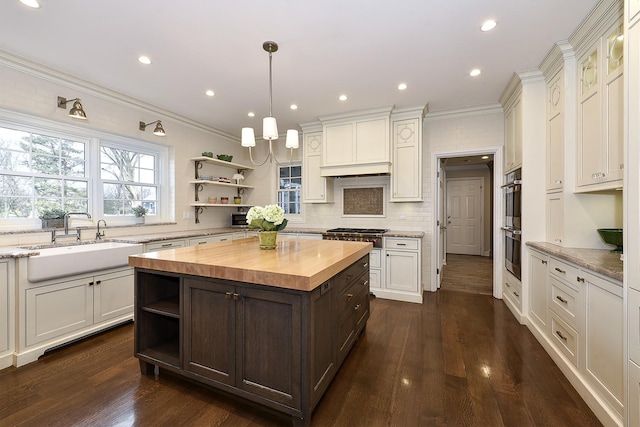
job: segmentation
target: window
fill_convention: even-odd
[[[158,201],[157,156],[106,145],[102,145],[100,151],[100,163],[103,200],[103,214],[108,215],[132,215],[132,207],[141,205],[148,209],[147,215],[156,215],[158,211]]]
[[[87,142],[0,127],[0,219],[23,218],[36,218],[48,209],[87,212],[89,203],[89,181],[87,175]]]
[[[282,207],[286,214],[293,214],[297,215],[301,214],[301,196],[302,178],[301,180],[302,169],[300,165],[291,165],[289,166],[283,166],[279,167],[279,174],[278,205]]]

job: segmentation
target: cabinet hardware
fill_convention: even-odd
[[[543,260],[541,261],[543,265],[547,265],[545,264],[549,263],[545,260]]]
[[[236,300],[240,299],[239,298],[239,294],[235,293],[233,295],[233,299]]]
[[[521,296],[516,292],[514,290],[513,294],[517,297]]]
[[[561,269],[557,267],[553,268],[558,272],[562,274],[566,274],[566,271]]]
[[[232,293],[230,292],[226,292],[225,294],[225,298],[227,299],[231,299],[232,295]]]
[[[369,264],[367,263],[369,262],[365,263],[364,263],[362,267],[363,268],[367,268]]]
[[[161,244],[161,247],[168,247],[172,246],[172,243],[164,243],[166,244]]]
[[[568,301],[564,299],[560,296],[556,296],[556,300],[557,299],[564,304],[567,304],[568,302]]]
[[[95,282],[96,285],[100,285],[101,283],[101,281],[99,280]]]
[[[585,279],[581,277],[577,277],[576,279],[578,283],[579,282],[584,283],[585,281]]]
[[[347,299],[349,300],[355,295],[350,293],[348,294],[346,294]]]
[[[355,311],[358,311],[360,309],[361,305],[362,304],[357,304],[354,308]]]
[[[510,288],[510,284],[507,282],[505,282],[505,285],[509,288]]]
[[[563,336],[561,332],[560,331],[556,331],[556,333],[562,340],[566,342],[567,341],[567,337]]]
[[[362,284],[362,286],[367,286],[369,283],[368,279],[367,281],[366,279]]]
[[[406,246],[406,243],[396,243],[397,246]]]
[[[89,286],[93,286],[94,284],[94,282],[92,281],[88,283]]]

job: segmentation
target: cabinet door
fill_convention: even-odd
[[[547,219],[546,235],[547,241],[561,246],[563,241],[564,219],[564,212],[563,193],[551,193],[547,195]]]
[[[548,329],[547,328],[548,294],[548,263],[547,256],[531,250],[530,255],[530,262],[531,266],[530,275],[531,318],[544,330]]]
[[[551,81],[547,87],[547,100],[548,104],[547,125],[547,191],[554,190],[559,190],[563,188],[564,160],[564,129],[563,96],[564,92],[563,73],[562,69]]]
[[[514,168],[519,168],[522,164],[523,134],[523,109],[521,101],[519,97],[514,106],[514,155],[513,153],[514,161]]]
[[[628,346],[629,358],[637,364],[640,365],[640,292],[633,289],[629,289],[628,294]]]
[[[513,108],[509,108],[505,114],[505,171],[507,172],[514,169],[515,161],[515,116]]]
[[[628,367],[628,385],[629,393],[628,400],[629,406],[626,411],[628,415],[628,421],[627,426],[640,426],[640,366],[629,360]]]
[[[609,30],[608,36],[603,42],[607,48],[606,65],[606,75],[603,80],[604,126],[604,154],[605,158],[603,171],[604,175],[603,182],[622,181],[624,172],[623,143],[624,136],[623,132],[624,126],[623,119],[624,115],[623,106],[624,89],[623,72],[623,27],[620,23]]]
[[[9,315],[9,306],[10,302],[9,297],[9,281],[8,262],[0,262],[0,353],[1,353],[10,349],[9,343],[10,329],[13,325]]]
[[[300,387],[302,342],[301,341],[302,321],[300,296],[281,292],[274,292],[258,289],[239,287],[237,291],[239,297],[236,318],[237,327],[236,332],[236,387],[282,404],[296,408],[300,408]]]
[[[415,293],[419,291],[418,274],[418,254],[414,252],[410,252],[387,250],[386,255],[387,262],[386,263],[386,288],[396,290]]]
[[[623,311],[622,286],[613,283],[593,275],[583,272],[586,292],[586,306],[585,339],[586,344],[585,367],[587,375],[595,385],[621,414],[624,395],[623,390],[624,379],[623,374],[624,359],[623,350],[623,330],[624,326]]]
[[[578,141],[577,164],[577,186],[587,185],[599,182],[602,172],[602,130],[601,99],[599,81],[599,50],[597,47],[579,61],[580,80],[578,102]]]
[[[380,118],[361,121],[356,123],[356,163],[388,162],[390,158],[390,152],[389,117],[385,118]]]
[[[26,346],[32,345],[65,335],[92,325],[93,321],[93,286],[88,286],[92,279],[87,278],[32,288],[26,290]]]
[[[312,406],[318,401],[328,386],[337,368],[336,357],[336,341],[335,337],[336,319],[336,310],[334,302],[334,294],[335,286],[332,286],[331,282],[327,281],[314,291],[311,296],[311,310],[310,314],[311,336],[311,348],[309,353],[311,365],[311,374]]]
[[[182,344],[183,348],[183,369],[222,383],[234,385],[236,380],[235,370],[236,334],[236,312],[235,287],[225,283],[212,280],[190,279],[184,279],[183,295],[184,299],[184,316]]]
[[[94,323],[98,323],[122,316],[133,315],[134,297],[134,282],[133,269],[127,269],[127,270],[103,275],[95,276],[93,280],[94,310]]]
[[[322,177],[320,168],[322,164],[322,140],[323,136],[322,132],[312,132],[304,135],[303,139],[304,141],[303,165],[304,183],[303,187],[304,193],[304,202],[319,203],[331,201],[331,195],[328,191],[331,189],[327,178]]]
[[[393,150],[391,181],[392,191],[392,196],[390,201],[418,201],[422,200],[422,167],[421,138],[420,119],[410,119],[408,120],[399,120],[393,122]]]

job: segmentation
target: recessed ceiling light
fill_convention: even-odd
[[[19,0],[20,2],[29,7],[34,8],[39,8],[40,6],[40,5],[37,0]]]
[[[481,70],[476,68],[477,69],[472,69],[469,74],[470,76],[475,77],[480,75],[481,74]]]
[[[340,95],[339,98],[339,100],[344,102],[345,101],[349,98],[347,96],[343,94],[344,95]]]
[[[253,112],[249,112],[248,115],[248,117],[255,117],[255,113]]]
[[[215,95],[214,91],[212,90],[207,90],[205,93],[207,96],[212,97]]]
[[[299,107],[295,104],[291,104],[293,105],[290,105],[290,109],[293,110],[297,110],[298,108]]]
[[[485,155],[480,158],[484,160],[485,160],[489,158],[489,156]]]
[[[496,27],[497,23],[495,20],[487,20],[481,25],[480,30],[484,32],[490,31]]]
[[[400,90],[404,90],[407,89],[407,85],[406,83],[402,83],[398,85],[398,89]]]
[[[147,65],[151,64],[151,61],[149,57],[143,55],[138,58],[138,61],[143,64]]]

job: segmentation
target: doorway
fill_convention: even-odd
[[[431,287],[433,291],[444,287],[478,293],[488,293],[497,298],[502,298],[501,275],[502,257],[503,250],[499,236],[499,229],[501,208],[500,185],[502,181],[502,147],[497,147],[483,151],[475,151],[434,154],[435,171],[434,198],[437,206],[434,206],[435,225],[434,230],[434,278],[436,286]]]

